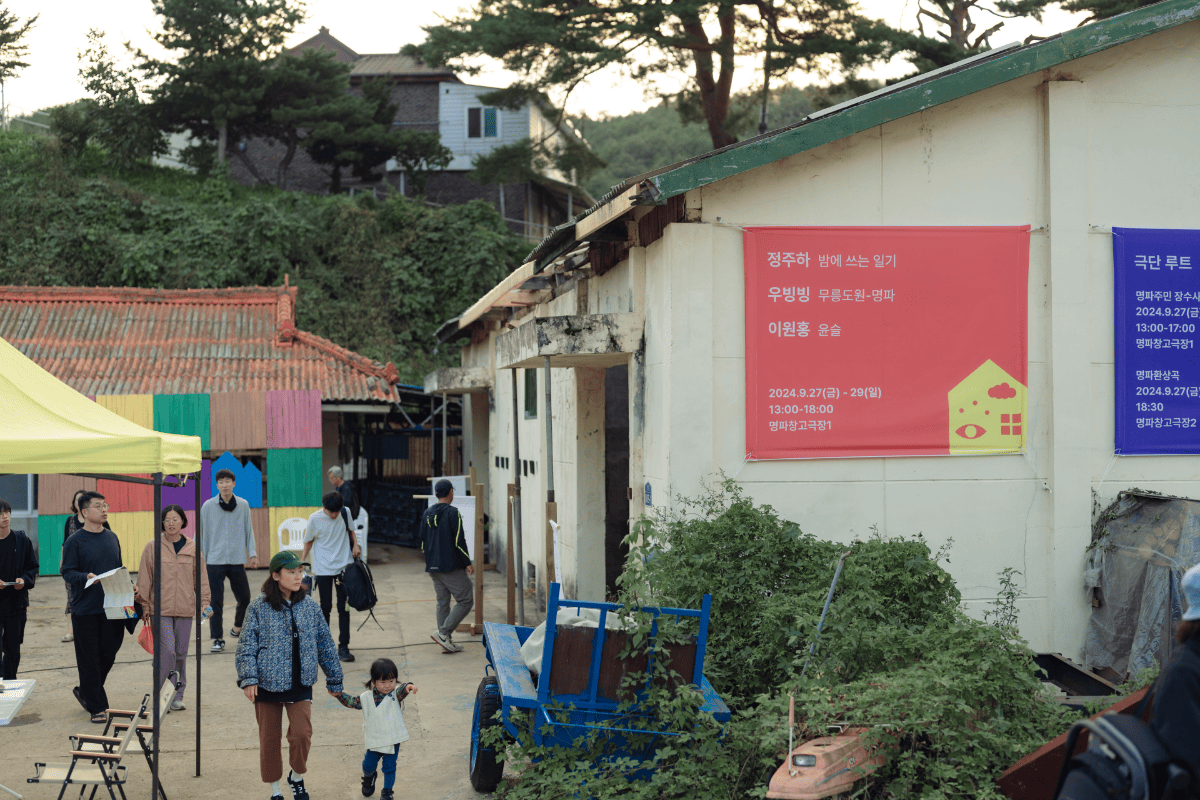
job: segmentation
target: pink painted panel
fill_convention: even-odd
[[[76,491],[82,490],[95,491],[97,487],[97,478],[82,478],[69,475],[39,475],[38,484],[38,498],[39,514],[46,515],[58,515],[69,514],[71,502]]]
[[[266,413],[267,447],[273,449],[298,448],[321,448],[321,402],[319,390],[288,390],[284,391],[267,391],[265,399]]]

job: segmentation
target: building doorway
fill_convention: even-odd
[[[623,569],[628,549],[624,544],[629,528],[629,410],[628,365],[619,365],[605,369],[605,414],[604,421],[605,483],[605,557],[606,592],[610,597],[616,593],[616,581]]]

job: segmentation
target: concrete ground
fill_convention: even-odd
[[[416,682],[419,692],[404,702],[405,722],[412,738],[399,749],[396,798],[477,799],[468,779],[469,736],[475,694],[486,663],[481,637],[459,632],[454,639],[465,647],[462,653],[446,654],[429,637],[435,626],[435,597],[420,553],[406,548],[371,545],[370,561],[380,602],[374,611],[384,630],[368,620],[360,632],[355,630],[367,614],[352,611],[351,650],[358,660],[343,666],[347,692],[362,692],[372,660],[387,656],[398,664],[401,680]],[[184,711],[169,714],[164,723],[159,776],[170,800],[270,798],[269,787],[259,780],[257,730],[252,707],[236,685],[235,640],[227,638],[226,653],[212,654],[205,624],[202,653],[201,775],[196,777],[196,652],[190,653]],[[64,583],[56,576],[44,576],[34,587],[18,677],[38,680],[32,694],[8,728],[0,728],[0,783],[28,798],[56,798],[61,787],[26,783],[36,761],[62,761],[67,755],[69,733],[99,733],[70,692],[78,683],[72,644],[59,642],[67,628]],[[361,800],[360,777],[364,749],[361,712],[346,709],[324,691],[323,674],[314,688],[313,741],[305,782],[313,800]],[[127,636],[106,685],[112,707],[135,708],[153,684],[151,656],[138,646],[135,636]],[[504,622],[505,609],[504,576],[489,570],[485,574],[484,620]],[[139,753],[130,752],[127,796],[151,800],[149,768]],[[249,574],[253,592],[269,574],[259,569]],[[234,608],[227,588],[224,616],[226,627],[231,623]],[[526,624],[537,624],[533,601],[526,599]]]

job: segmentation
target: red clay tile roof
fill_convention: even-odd
[[[85,395],[220,393],[238,391],[319,389],[323,401],[361,401],[396,402],[398,373],[393,364],[383,365],[295,327],[296,289],[285,282],[285,286],[187,290],[53,287],[0,287],[0,336],[52,374]]]

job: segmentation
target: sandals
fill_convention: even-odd
[[[106,712],[98,712],[91,715],[90,720],[93,723],[99,724],[103,724],[108,722],[108,717]]]

